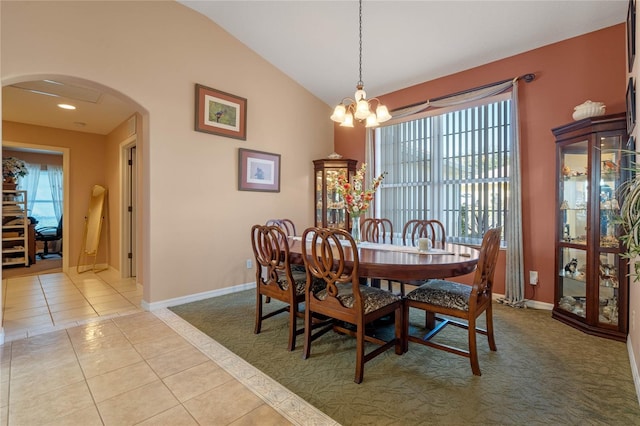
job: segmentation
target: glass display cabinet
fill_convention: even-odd
[[[626,342],[628,327],[628,262],[620,256],[622,248],[619,238],[619,227],[614,221],[620,211],[619,187],[630,175],[626,163],[629,159],[625,151],[634,147],[627,147],[626,121],[624,113],[584,119],[553,129],[557,148],[557,195],[556,260],[555,297],[552,317],[590,334]]]
[[[338,228],[350,231],[350,219],[345,207],[343,198],[337,191],[337,180],[339,173],[344,172],[348,177],[350,182],[356,171],[357,160],[345,159],[321,159],[314,160],[315,192],[314,200],[315,204],[315,226],[319,227]]]

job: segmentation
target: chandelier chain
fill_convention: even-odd
[[[363,86],[362,75],[362,0],[359,0],[359,78],[358,85]]]

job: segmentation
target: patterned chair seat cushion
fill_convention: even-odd
[[[361,285],[359,288],[363,300],[364,308],[364,313],[367,314],[380,308],[395,302],[401,300],[401,297],[390,292],[378,288]],[[349,308],[353,307],[355,300],[353,293],[352,285],[350,283],[346,284],[336,284],[339,290],[337,298],[343,306]],[[326,288],[317,293],[317,297],[321,300],[326,299],[327,295]]]
[[[469,311],[469,299],[472,288],[471,286],[445,280],[433,279],[407,294],[406,299],[464,311]]]
[[[303,271],[292,269],[292,276],[294,280],[296,287],[296,294],[300,295],[305,293],[306,281],[306,271],[303,266]],[[319,280],[313,277],[312,293],[316,293],[326,288],[326,286],[323,280]],[[280,287],[284,290],[289,289],[289,283],[286,276],[284,272],[279,271],[278,274]]]

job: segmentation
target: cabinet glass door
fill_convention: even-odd
[[[316,226],[323,226],[323,195],[325,197],[324,202],[326,206],[326,227],[335,228],[347,229],[346,222],[346,213],[345,204],[343,198],[337,191],[338,177],[340,173],[347,174],[347,168],[327,168],[316,172]]]
[[[560,226],[559,263],[559,296],[558,307],[581,317],[587,317],[587,261],[589,189],[588,162],[589,158],[588,153],[589,141],[583,141],[561,148],[560,159],[562,165],[559,183]]]
[[[562,177],[559,181],[560,207],[562,219],[561,224],[562,228],[560,234],[563,242],[574,244],[586,245],[587,239],[588,178],[587,174],[588,166],[588,140],[580,143],[573,144],[561,151],[562,171]]]

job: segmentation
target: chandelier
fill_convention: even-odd
[[[330,118],[344,127],[353,127],[354,118],[361,122],[365,121],[365,127],[375,127],[391,118],[387,108],[376,98],[366,100],[366,94],[362,80],[362,0],[359,0],[359,79],[356,86],[356,91],[353,99],[346,97],[335,108],[333,113]],[[375,112],[373,112],[374,101],[376,103]]]

